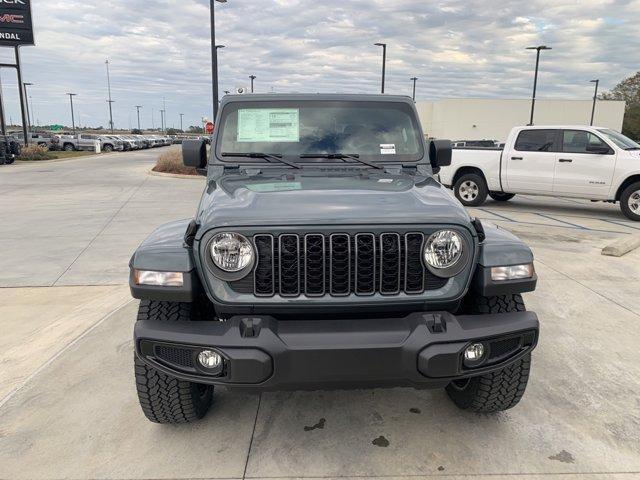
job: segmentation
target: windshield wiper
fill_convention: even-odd
[[[255,158],[259,158],[267,160],[268,162],[277,161],[297,169],[302,169],[302,166],[291,161],[286,160],[280,155],[271,154],[265,153],[252,152],[248,153],[231,153],[227,152],[222,154],[223,157],[234,157]]]
[[[384,167],[380,165],[366,161],[361,159],[359,154],[341,154],[305,154],[300,156],[300,158],[318,158],[335,159],[339,159],[343,160],[350,159],[367,166],[377,169],[384,169]]]

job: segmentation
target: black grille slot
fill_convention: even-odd
[[[405,237],[406,254],[405,255],[405,293],[420,293],[424,291],[425,269],[422,262],[424,235],[420,233],[408,233]]]
[[[324,235],[320,234],[310,234],[305,236],[304,243],[305,267],[304,284],[306,296],[322,296],[325,292],[325,272],[326,268],[325,239]]]
[[[401,252],[400,235],[396,233],[385,233],[380,236],[380,292],[383,294],[396,294],[400,292],[401,264]]]
[[[160,345],[156,345],[155,350],[155,354],[157,358],[171,364],[189,368],[193,368],[193,354],[191,350],[177,347]]]
[[[355,251],[356,258],[355,267],[356,285],[355,290],[358,295],[373,295],[376,290],[376,242],[374,234],[357,234],[355,240]]]
[[[521,337],[514,337],[495,341],[489,343],[490,351],[488,361],[491,362],[502,358],[510,355],[516,352],[520,347],[520,343]]]
[[[300,293],[300,248],[298,235],[286,234],[279,237],[279,281],[280,294],[283,296],[298,296]]]
[[[351,247],[350,236],[346,234],[334,234],[330,236],[330,294],[337,296],[344,296],[350,294],[351,276]]]
[[[271,296],[275,294],[275,272],[274,267],[275,263],[274,252],[274,238],[270,235],[256,235],[254,238],[257,254],[257,262],[254,274],[254,282],[255,294],[259,296]]]

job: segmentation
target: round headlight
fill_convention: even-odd
[[[254,256],[254,251],[252,246],[248,239],[242,235],[235,233],[220,233],[214,236],[210,244],[210,251],[212,260],[217,267],[226,272],[238,272],[246,268],[253,262]]]
[[[453,267],[461,259],[463,252],[463,239],[459,234],[451,230],[441,230],[431,235],[426,242],[424,252],[424,260],[430,266],[436,269],[447,269]]]

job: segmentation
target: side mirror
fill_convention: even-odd
[[[607,146],[598,145],[594,145],[588,144],[586,148],[586,151],[590,153],[605,155],[610,153],[611,149]]]
[[[438,173],[441,167],[451,166],[452,160],[452,145],[450,140],[431,140],[429,147],[429,159],[434,173]]]
[[[207,150],[206,142],[203,140],[185,140],[182,145],[183,162],[186,167],[193,167],[197,169],[206,169],[207,163]]]

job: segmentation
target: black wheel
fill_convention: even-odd
[[[213,386],[199,384],[180,380],[148,366],[136,356],[134,360],[136,385],[139,402],[146,417],[152,422],[164,424],[188,423],[203,418],[209,409],[212,401],[213,393]],[[140,305],[137,320],[167,321],[190,321],[197,320],[198,314],[195,304],[143,300]]]
[[[505,202],[510,200],[515,197],[515,194],[506,193],[502,192],[490,192],[489,195],[493,200],[500,202]]]
[[[488,189],[485,179],[480,175],[476,173],[469,173],[461,176],[456,182],[454,186],[454,194],[464,206],[478,206],[484,203],[488,194]]]
[[[74,151],[75,149],[74,145],[69,143],[65,144],[64,143],[63,150],[66,151]]]
[[[500,370],[480,376],[452,382],[446,387],[446,392],[453,402],[461,409],[477,412],[492,413],[509,409],[518,404],[525,392],[529,376],[531,364],[531,355],[529,354],[516,362]],[[464,313],[469,314],[504,313],[527,310],[520,294],[489,297],[472,296],[465,302]]]
[[[625,189],[622,194],[620,200],[620,206],[623,213],[626,217],[634,221],[640,221],[640,182],[636,182]]]
[[[105,153],[109,153],[113,151],[113,146],[109,144],[105,144],[107,145],[104,145],[103,150]]]

